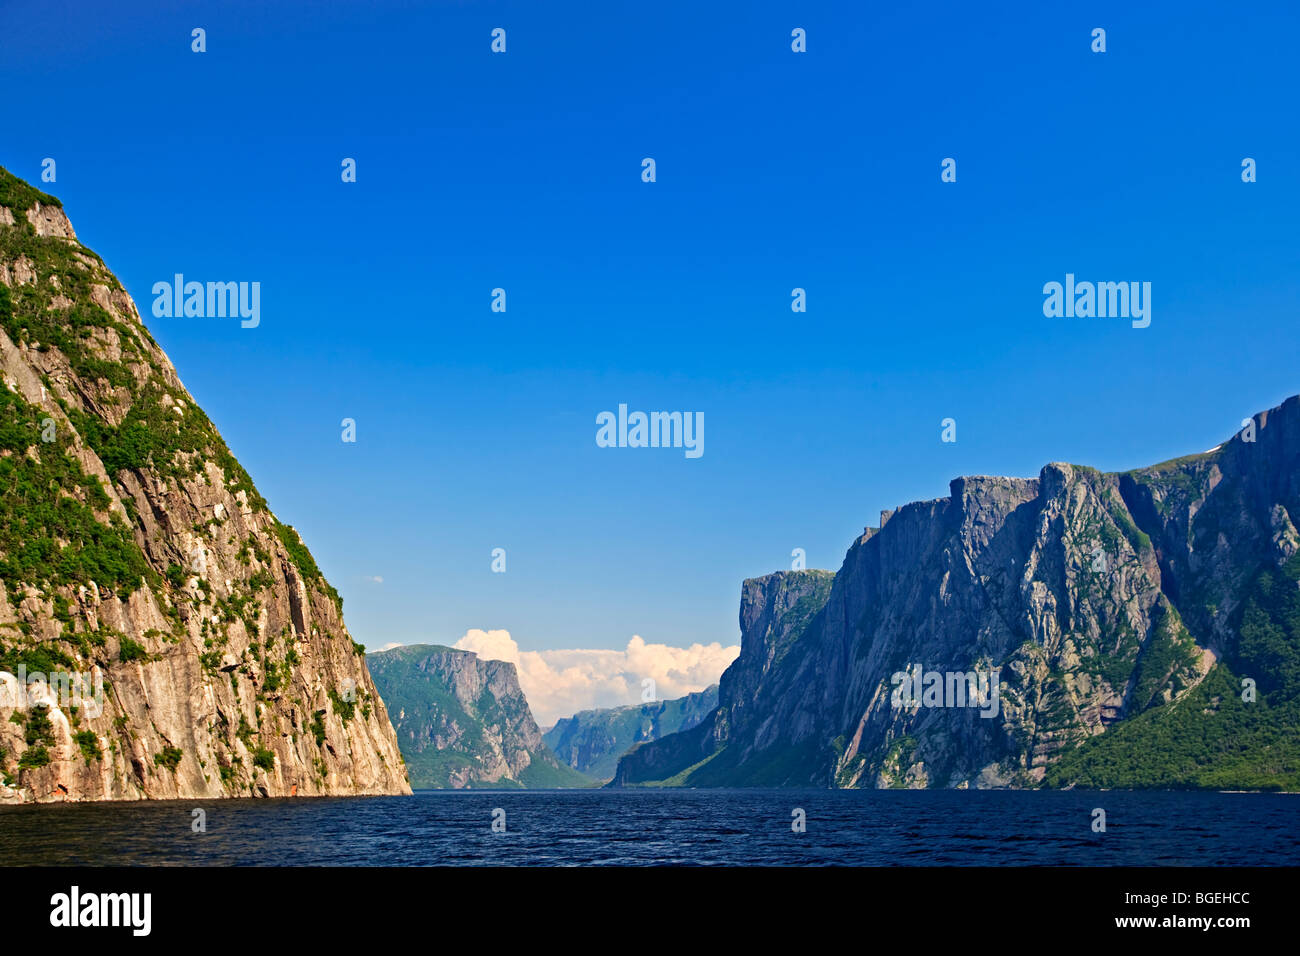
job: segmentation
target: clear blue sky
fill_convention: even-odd
[[[262,322],[148,318],[151,329],[281,518],[297,526],[345,600],[350,630],[364,643],[456,640],[468,627],[508,628],[523,648],[622,647],[632,633],[667,644],[735,640],[740,580],[789,566],[792,548],[806,548],[810,566],[837,569],[852,539],[886,507],[946,494],[950,477],[973,473],[1033,475],[1050,459],[1121,470],[1214,446],[1246,416],[1298,391],[1300,137],[1295,3],[883,4],[767,3],[75,3],[11,0],[0,5],[0,75],[6,105],[0,164],[35,182],[44,156],[57,159],[59,194],[82,239],[106,259],[148,317],[153,282],[171,277],[262,282]],[[1151,281],[1154,321],[1139,331],[1120,319],[1044,319],[1042,285],[1070,272],[1082,279]],[[595,447],[595,415],[623,402],[635,409],[704,411],[705,454]],[[808,289],[807,315],[790,313],[793,287]],[[340,182],[342,157],[358,159],[358,183]],[[490,290],[507,289],[508,313],[489,312]],[[957,419],[958,442],[940,443],[940,419]],[[488,51],[493,27],[507,29],[507,54]],[[507,574],[490,573],[492,548],[507,548]],[[958,182],[940,183],[942,158],[958,159]],[[792,28],[807,29],[808,53],[790,52]],[[357,419],[357,444],[340,442],[342,418]],[[189,51],[194,26],[206,28],[208,53]],[[1242,184],[1239,164],[1255,157],[1259,182]],[[1092,28],[1107,29],[1107,53],[1090,52]],[[645,156],[657,159],[658,182],[640,180]]]

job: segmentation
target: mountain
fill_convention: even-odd
[[[341,598],[327,582],[299,534],[275,516],[145,327],[131,298],[97,255],[79,242],[59,202],[0,169],[0,553],[0,672],[0,798],[2,802],[407,793],[408,785],[392,726],[343,619]],[[84,680],[84,698],[74,707],[58,681]],[[15,677],[45,676],[24,690]]]
[[[378,691],[389,708],[413,786],[422,789],[478,787],[523,787],[530,788],[589,787],[594,782],[559,761],[545,744],[518,682],[514,663],[479,659],[475,653],[437,645],[408,645],[372,654],[369,662]]]
[[[783,768],[770,769],[765,765],[774,758],[780,764],[792,748],[770,744],[778,740],[782,730],[771,726],[767,709],[776,703],[767,678],[794,651],[797,657],[806,651],[802,643],[814,622],[819,622],[836,577],[826,570],[780,572],[743,582],[740,613],[741,653],[719,679],[718,706],[694,727],[636,746],[618,761],[612,786],[644,785],[721,786],[740,785],[779,785],[791,782]],[[752,733],[762,741],[758,746],[751,745],[747,738]]]
[[[619,758],[634,745],[694,727],[717,707],[718,687],[714,685],[704,690],[671,700],[612,708],[587,710],[558,721],[554,727],[543,735],[543,740],[559,759],[580,772],[601,780],[613,778]]]
[[[622,758],[612,785],[805,785],[851,787],[1038,787],[1300,789],[1300,533],[1300,397],[1255,416],[1230,440],[1207,452],[1128,472],[1105,474],[1083,466],[1049,463],[1036,479],[969,477],[952,481],[949,497],[906,505],[856,539],[828,590],[819,572],[782,573],[744,582],[741,606],[742,653],[720,680],[719,709],[696,728],[643,745]]]

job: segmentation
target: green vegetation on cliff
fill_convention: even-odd
[[[696,726],[717,707],[719,689],[715,685],[705,690],[676,699],[619,707],[584,711],[560,720],[542,738],[562,761],[580,772],[601,780],[612,779],[622,755],[635,745]]]
[[[340,619],[342,602],[295,531],[277,520],[146,327],[125,289],[100,258],[77,239],[57,200],[0,169],[0,499],[0,670],[100,673],[108,690],[102,714],[67,706],[54,721],[59,740],[27,739],[8,720],[0,724],[0,800],[37,801],[53,789],[73,800],[289,793],[405,792],[407,787],[392,730],[370,688],[365,666]],[[248,752],[233,756],[246,712],[256,731],[239,736]]]
[[[1298,552],[1281,568],[1264,568],[1253,579],[1241,617],[1239,645],[1231,659],[1218,663],[1200,684],[1174,701],[1153,708],[1115,726],[1068,753],[1048,769],[1043,785],[1050,787],[1189,789],[1193,788],[1283,790],[1300,791],[1300,556]],[[1243,680],[1255,681],[1256,699],[1246,701]]]
[[[73,454],[66,428],[59,429],[53,419],[8,388],[0,388],[0,501],[0,577],[11,594],[20,583],[57,585],[94,582],[129,593],[154,576],[123,518],[109,509],[109,499],[99,479],[85,473]],[[0,283],[0,325],[13,313],[8,287]]]
[[[376,686],[393,723],[412,786],[418,789],[463,788],[576,788],[593,786],[594,781],[559,761],[543,741],[518,682],[514,664],[482,659],[470,652],[437,645],[410,645],[368,655],[369,667]]]
[[[6,206],[14,210],[16,219],[19,212],[24,213],[37,203],[62,208],[61,201],[57,198],[47,194],[0,168],[0,206]]]

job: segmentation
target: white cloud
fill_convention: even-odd
[[[477,653],[480,658],[506,661],[516,664],[521,686],[536,720],[543,728],[580,710],[641,703],[643,679],[654,679],[657,700],[671,699],[702,690],[717,681],[723,671],[739,655],[739,645],[725,647],[719,643],[681,647],[647,643],[639,636],[632,636],[625,649],[571,649],[522,652],[507,630],[470,630],[452,646]]]
[[[365,580],[375,584],[382,584],[384,580],[382,576],[366,576]]]
[[[391,642],[386,644],[379,648],[379,651],[385,651],[400,647],[405,646],[399,642]]]
[[[503,629],[484,631],[480,629],[469,629],[465,635],[452,645],[454,648],[475,652],[481,659],[506,661],[518,665],[520,661],[518,644],[512,639],[509,631]]]

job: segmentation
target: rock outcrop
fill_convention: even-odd
[[[389,708],[413,786],[423,789],[493,787],[553,788],[590,786],[593,781],[561,763],[547,747],[518,682],[514,663],[480,659],[475,653],[437,645],[407,645],[371,655],[371,667],[379,693]]]
[[[778,688],[772,682],[787,661],[811,652],[806,642],[818,641],[822,612],[832,590],[834,575],[825,570],[780,572],[743,582],[740,612],[741,653],[719,679],[719,706],[694,727],[633,748],[619,761],[612,786],[639,784],[706,786],[785,784],[789,781],[782,763],[790,750],[780,744],[787,730],[803,735],[818,687]],[[787,729],[778,725],[771,706],[780,699],[782,715],[797,722]],[[774,756],[779,766],[768,765]]]
[[[1285,733],[1300,709],[1300,538],[1295,532],[1300,490],[1300,399],[1292,398],[1210,452],[1122,474],[1106,474],[1078,465],[1050,464],[1034,479],[974,477],[953,480],[948,498],[906,505],[852,544],[814,620],[789,600],[799,576],[785,573],[745,582],[741,611],[742,653],[721,680],[719,711],[693,730],[641,746],[621,760],[614,785],[810,785],[852,787],[1174,786],[1295,787],[1300,781],[1300,743]],[[990,691],[980,702],[976,678]]]
[[[342,603],[295,530],[277,519],[147,330],[131,298],[97,255],[80,244],[59,202],[0,170],[0,641],[0,802],[408,793],[405,771],[389,718],[342,618]]]

